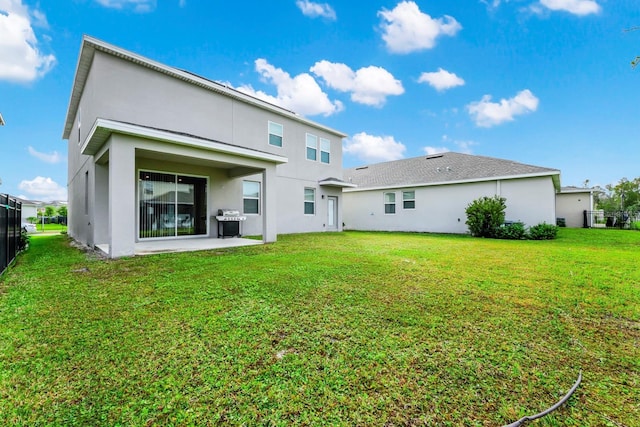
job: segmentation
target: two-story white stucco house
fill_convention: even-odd
[[[104,248],[110,257],[134,255],[136,244],[159,239],[178,239],[217,238],[219,232],[215,217],[219,209],[237,210],[244,217],[242,235],[262,235],[264,242],[274,242],[279,233],[342,230],[342,189],[350,185],[342,181],[342,133],[208,79],[149,59],[85,35],[82,43],[62,137],[68,140],[69,235],[86,245]]]
[[[560,170],[528,165],[508,160],[450,152],[442,153],[346,169],[343,176],[346,181],[358,185],[344,190],[344,216],[345,228],[353,230],[453,233],[468,233],[465,209],[474,200],[484,196],[490,197],[497,195],[506,198],[506,220],[523,222],[527,226],[543,223],[556,224],[556,191],[560,189]]]

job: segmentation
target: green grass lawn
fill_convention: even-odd
[[[67,230],[67,226],[63,224],[48,224],[36,223],[37,232],[55,232],[57,231],[62,232],[66,232]]]
[[[223,250],[146,256],[111,261],[99,260],[69,246],[66,236],[33,236],[30,248],[0,280],[0,417],[3,425],[122,426],[166,425],[365,426],[499,426],[546,409],[563,396],[583,370],[583,384],[565,406],[534,424],[541,426],[640,426],[640,233],[631,231],[561,229],[556,241],[503,241],[443,235],[348,232],[280,236],[276,244]]]

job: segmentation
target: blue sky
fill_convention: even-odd
[[[37,200],[66,199],[67,147],[61,136],[83,33],[149,58],[202,75],[279,104],[349,135],[344,141],[344,167],[348,167],[448,150],[508,159],[562,170],[562,185],[602,185],[640,176],[640,120],[637,107],[640,102],[640,68],[633,70],[629,63],[640,53],[640,31],[624,31],[640,25],[640,6],[637,0],[516,0],[344,1],[315,2],[300,0],[222,2],[207,0],[0,0],[0,113],[7,125],[0,127],[0,192]]]

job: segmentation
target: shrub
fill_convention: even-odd
[[[497,229],[504,223],[506,204],[506,199],[500,196],[488,197],[485,196],[475,200],[467,206],[465,212],[467,216],[467,224],[472,235],[478,237],[494,237]]]
[[[529,238],[533,240],[552,240],[556,238],[558,230],[558,227],[554,225],[545,223],[542,223],[537,225],[530,227],[529,232]]]
[[[495,238],[501,239],[520,240],[527,238],[527,233],[523,222],[515,222],[508,224],[504,224],[499,227],[495,230]]]
[[[20,239],[18,243],[18,251],[22,251],[28,248],[29,242],[29,235],[27,234],[27,230],[24,228],[21,229]]]

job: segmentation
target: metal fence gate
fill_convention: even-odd
[[[623,229],[640,230],[640,212],[624,211],[605,211],[603,210],[589,211],[584,210],[584,228],[614,228]]]
[[[21,231],[21,202],[5,194],[0,194],[0,274],[2,274],[10,263],[14,260],[20,247]]]

